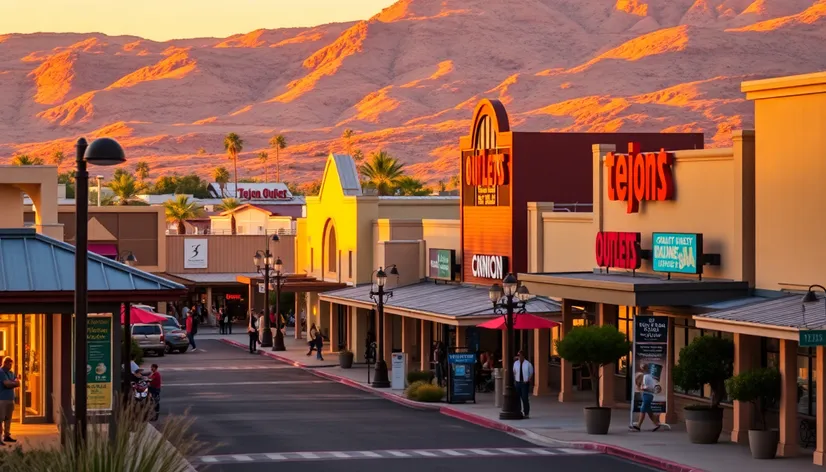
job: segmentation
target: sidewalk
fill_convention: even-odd
[[[812,464],[812,450],[804,450],[799,457],[760,461],[752,459],[748,447],[722,441],[714,445],[690,444],[683,424],[674,425],[672,431],[668,431],[632,433],[627,430],[630,414],[627,408],[614,408],[611,429],[607,436],[586,435],[582,408],[592,404],[578,402],[561,404],[552,397],[531,397],[531,419],[514,421],[498,420],[499,409],[494,406],[493,394],[477,394],[477,404],[425,404],[404,399],[401,391],[371,388],[367,382],[367,369],[365,365],[355,365],[350,369],[340,369],[337,354],[328,354],[326,364],[305,356],[307,345],[288,336],[285,341],[287,352],[261,351],[264,355],[308,370],[316,375],[376,394],[395,402],[419,409],[437,410],[444,414],[487,427],[523,436],[529,439],[546,443],[564,442],[579,448],[597,450],[663,470],[683,472],[729,472],[747,469],[751,472],[773,472],[780,470],[787,472],[823,470]],[[246,335],[241,336],[215,336],[230,345],[246,348]]]

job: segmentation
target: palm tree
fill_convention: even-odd
[[[451,176],[449,183],[450,188],[457,189],[460,187],[461,182],[458,174]]]
[[[343,131],[342,136],[342,137],[345,141],[345,147],[347,151],[347,154],[352,156],[351,147],[351,140],[354,135],[354,131],[353,130],[348,128]]]
[[[259,160],[264,164],[265,172],[265,183],[268,182],[268,165],[267,165],[269,154],[265,151],[261,151],[258,155]]]
[[[280,134],[271,138],[269,142],[270,147],[276,151],[276,181],[279,182],[281,181],[280,176],[280,161],[279,150],[287,148],[287,142],[286,137]]]
[[[20,154],[13,157],[11,164],[15,166],[43,165],[44,165],[43,159],[38,157],[31,157],[26,154]]]
[[[57,150],[51,155],[50,160],[53,164],[57,166],[59,170],[62,163],[65,159],[65,156],[63,152],[59,150]]]
[[[142,189],[142,185],[136,181],[133,175],[128,173],[121,173],[110,182],[109,187],[114,195],[118,198],[118,205],[128,205]]]
[[[164,203],[165,213],[167,222],[173,223],[177,224],[177,228],[178,234],[186,234],[185,221],[199,216],[202,212],[202,207],[185,195],[177,195],[174,200],[169,200]]]
[[[353,151],[352,156],[355,162],[359,163],[364,159],[364,155],[361,149],[355,149],[357,150]]]
[[[244,142],[240,136],[233,132],[227,135],[224,140],[224,147],[229,157],[229,159],[233,161],[234,167],[234,172],[235,188],[234,195],[237,199],[238,193],[238,184],[237,161],[238,155],[243,149]]]
[[[150,170],[149,164],[145,161],[137,161],[135,171],[140,182],[142,183],[148,178]]]
[[[221,192],[221,196],[224,197],[225,195],[225,188],[230,179],[230,175],[228,171],[225,167],[221,166],[213,169],[212,176],[213,180],[219,185]]]
[[[360,169],[360,173],[364,178],[369,186],[375,188],[380,196],[385,195],[391,195],[399,179],[404,175],[403,164],[383,150],[371,154],[370,160],[362,165]]]
[[[221,204],[217,208],[221,212],[233,210],[241,206],[243,204],[238,199],[232,198],[224,198]],[[234,214],[230,214],[231,230],[231,234],[234,235],[236,234],[236,222]]]
[[[417,179],[407,176],[401,176],[396,183],[396,190],[399,195],[408,196],[425,196],[431,194],[431,190],[425,187],[423,182]]]

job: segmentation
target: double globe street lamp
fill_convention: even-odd
[[[494,308],[494,313],[505,316],[507,343],[506,356],[503,362],[506,377],[503,395],[503,405],[499,417],[504,420],[510,420],[523,419],[519,397],[515,394],[514,379],[512,368],[515,356],[514,350],[515,346],[514,325],[514,313],[525,313],[527,303],[532,297],[527,287],[520,285],[517,279],[511,272],[504,279],[502,285],[494,284],[489,288],[489,296]]]
[[[118,142],[110,138],[100,138],[88,144],[85,138],[79,138],[76,144],[76,177],[75,207],[76,219],[75,264],[75,293],[74,302],[75,324],[75,393],[75,445],[78,450],[85,442],[87,434],[87,376],[83,373],[87,372],[88,292],[88,236],[89,176],[86,164],[105,166],[119,165],[126,161],[125,154]]]
[[[280,276],[282,267],[281,258],[275,259],[269,248],[269,242],[279,242],[279,236],[274,234],[271,238],[267,238],[267,248],[264,250],[257,250],[254,256],[254,263],[259,273],[263,275],[264,279],[264,293],[265,297],[264,306],[264,319],[262,324],[263,332],[261,338],[261,347],[272,347],[272,351],[285,351],[286,349],[280,329],[276,329],[275,343],[273,340],[269,316],[269,300],[270,284],[273,271]]]
[[[379,341],[376,355],[377,361],[376,360],[375,376],[371,385],[375,388],[388,388],[391,386],[388,375],[388,370],[384,355],[384,349],[386,340],[384,338],[384,303],[393,296],[393,292],[389,290],[384,289],[387,279],[387,275],[381,267],[375,273],[377,290],[370,290],[370,296],[377,305],[378,321],[378,329],[377,338]],[[390,275],[398,276],[399,272],[394,264],[390,269]]]

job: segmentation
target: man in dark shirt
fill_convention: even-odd
[[[14,409],[14,401],[15,397],[14,390],[20,386],[19,377],[12,371],[13,361],[10,357],[5,357],[0,368],[0,426],[2,430],[2,439],[0,439],[0,446],[7,442],[17,442],[10,436],[10,427]]]

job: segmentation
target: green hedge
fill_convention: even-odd
[[[434,376],[431,371],[410,371],[407,375],[407,381],[409,385],[419,381],[432,382]]]
[[[404,393],[406,398],[413,400],[418,400],[418,390],[422,387],[428,385],[428,382],[419,380],[421,381],[416,381],[411,383],[407,388]]]
[[[445,389],[436,385],[428,384],[419,387],[416,393],[417,398],[415,399],[421,402],[440,402],[443,398],[445,394]]]

